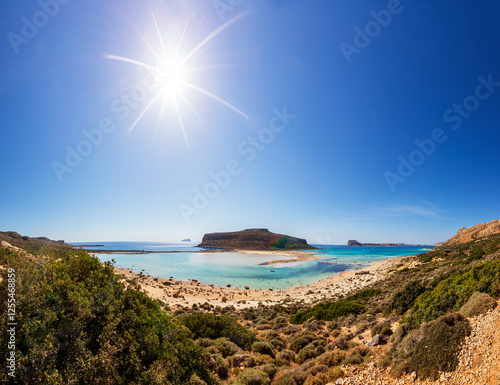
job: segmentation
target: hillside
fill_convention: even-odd
[[[496,219],[488,223],[484,223],[480,224],[467,228],[464,227],[458,230],[457,234],[444,243],[444,245],[449,246],[455,245],[468,242],[479,238],[488,236],[500,233],[500,220]]]
[[[101,264],[98,259],[81,250],[74,250],[69,246],[43,238],[23,237],[16,233],[2,233],[0,245],[0,314],[9,315],[10,326],[5,322],[0,323],[0,355],[5,363],[7,357],[15,357],[15,362],[0,372],[0,384],[127,384],[218,385],[218,380],[210,373],[208,357],[201,347],[194,343],[189,330],[176,324],[166,312],[164,304],[149,298],[135,281],[126,282],[116,275],[110,263]]]
[[[250,250],[297,250],[316,249],[309,245],[305,239],[298,238],[286,235],[273,233],[266,229],[248,229],[242,231],[205,234],[202,241],[197,247],[212,248]]]
[[[17,384],[34,383],[111,383],[212,385],[326,385],[342,378],[342,384],[416,384],[463,383],[496,385],[500,379],[498,332],[500,325],[500,312],[497,305],[500,298],[500,233],[448,247],[439,247],[428,253],[399,259],[379,279],[352,291],[338,290],[309,293],[309,301],[289,296],[270,306],[264,301],[256,306],[239,309],[211,301],[199,305],[170,307],[169,300],[153,300],[144,293],[145,277],[129,278],[115,274],[111,263],[102,264],[84,251],[71,249],[56,242],[49,246],[46,240],[20,238],[29,254],[3,242],[0,246],[0,312],[5,315],[9,296],[7,268],[14,269],[16,277],[16,379],[8,381],[7,371],[0,372],[0,382]],[[175,299],[199,290],[199,282],[191,281],[187,287],[172,294]],[[5,358],[10,352],[6,338],[0,340],[0,355]],[[173,286],[172,282],[161,282],[150,280],[161,290]],[[1,323],[0,334],[7,335],[7,325]],[[16,235],[9,240],[21,242]],[[360,282],[365,276],[351,278]]]
[[[13,246],[23,249],[29,252],[38,251],[44,248],[70,249],[73,248],[62,240],[54,241],[48,238],[44,237],[37,237],[35,238],[21,235],[16,232],[12,231],[6,232],[0,232],[0,242],[3,241],[8,243]]]

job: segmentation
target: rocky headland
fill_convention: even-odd
[[[312,250],[317,248],[309,245],[305,239],[298,238],[287,235],[272,233],[268,229],[248,229],[240,231],[231,232],[213,233],[205,234],[202,241],[197,247],[210,248],[214,248],[234,250],[266,250],[270,251],[283,250]]]
[[[500,220],[496,219],[488,223],[483,223],[467,228],[463,227],[458,230],[457,234],[444,243],[444,245],[448,246],[460,244],[464,243],[480,238],[500,233]]]

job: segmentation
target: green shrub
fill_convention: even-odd
[[[372,337],[378,334],[384,337],[388,337],[392,335],[392,330],[389,322],[385,321],[380,323],[376,325],[372,328],[371,333]]]
[[[485,313],[489,310],[494,308],[497,302],[489,294],[477,292],[474,292],[467,302],[460,308],[460,312],[466,317],[473,317]]]
[[[212,314],[196,313],[185,317],[181,321],[182,324],[191,330],[195,338],[205,338],[216,339],[222,337],[226,337],[240,347],[248,350],[256,339],[254,334],[247,330],[232,317],[228,315],[223,315],[217,316]]]
[[[296,380],[297,376],[301,377],[305,377],[305,375],[300,368],[296,368],[292,369],[288,369],[280,371],[275,375],[274,381],[274,385],[297,385],[297,381]],[[298,382],[303,385],[303,380],[302,382]]]
[[[500,249],[500,241],[496,241],[496,242],[490,244],[486,251],[487,254],[492,254],[496,252],[496,251]]]
[[[314,332],[318,331],[323,329],[323,323],[315,319],[315,317],[313,317],[305,321],[303,325],[306,330]]]
[[[412,281],[407,284],[399,291],[395,293],[388,307],[387,306],[386,314],[388,314],[392,311],[399,315],[403,314],[412,307],[415,301],[425,290],[425,286],[420,282],[416,281]]]
[[[326,323],[326,329],[331,332],[336,331],[334,330],[339,330],[340,332],[340,326],[337,322],[333,322],[331,321]]]
[[[341,317],[353,314],[359,314],[364,310],[364,306],[358,303],[349,301],[339,301],[337,302],[330,302],[318,304],[307,310],[298,312],[290,317],[290,323],[295,324],[300,324],[314,316],[317,320],[333,321]]]
[[[338,366],[332,368],[330,368],[328,372],[329,381],[334,382],[338,379],[343,377],[344,375],[344,373],[342,369]]]
[[[451,310],[458,311],[469,299],[474,291],[484,292],[496,297],[500,292],[500,261],[489,261],[468,269],[464,272],[458,272],[439,282],[435,288],[420,295],[415,301],[410,311],[404,319],[414,327],[418,327],[423,322],[428,322],[433,320]]]
[[[286,317],[282,316],[278,316],[274,321],[275,328],[280,328],[286,326],[288,323],[288,321]]]
[[[282,329],[281,330],[282,333],[286,335],[288,335],[296,333],[300,331],[300,327],[293,325],[288,325]]]
[[[275,358],[275,355],[274,350],[272,346],[269,342],[261,342],[257,341],[252,344],[251,349],[254,352],[271,356],[273,358]]]
[[[246,367],[253,367],[257,365],[256,360],[254,356],[248,353],[244,353],[242,354],[236,354],[232,356],[228,357],[228,361],[230,362],[231,366],[236,367],[243,365]]]
[[[188,385],[207,385],[207,383],[201,379],[200,378],[198,375],[194,374],[189,378]]]
[[[277,331],[273,330],[266,332],[261,335],[261,339],[262,338],[269,341],[279,336],[279,333]]]
[[[449,372],[456,369],[458,362],[458,354],[460,350],[460,346],[466,336],[470,335],[471,328],[469,324],[460,313],[451,313],[443,316],[434,321],[422,326],[421,330],[422,338],[417,344],[415,350],[408,363],[408,372],[415,371],[419,378],[430,378],[437,381],[440,372]]]
[[[219,378],[223,379],[227,378],[229,370],[229,362],[225,359],[219,354],[218,354],[214,356],[215,362],[215,371],[219,377]]]
[[[289,348],[295,352],[297,352],[296,353],[309,344],[309,340],[304,337],[300,336],[296,336],[298,337],[292,339],[290,343],[290,347]]]
[[[362,363],[363,363],[364,359],[358,354],[354,354],[344,359],[345,360],[341,363],[344,365],[358,365]]]
[[[213,345],[221,355],[225,358],[227,357],[235,354],[241,350],[236,344],[224,337],[222,337],[213,341]]]
[[[334,350],[326,352],[317,358],[317,363],[330,367],[339,365],[345,358],[346,355],[345,352],[339,349],[334,349]]]
[[[331,343],[327,346],[329,350],[332,350],[336,348],[343,350],[347,350],[349,346],[348,343],[350,339],[349,336],[346,336],[344,335],[337,338]]]
[[[239,373],[233,385],[268,385],[268,380],[267,382],[268,376],[264,371],[255,369],[246,369]]]
[[[303,363],[308,360],[312,358],[314,358],[323,353],[324,351],[325,350],[320,347],[314,347],[310,345],[308,345],[299,351],[296,358],[297,363]]]
[[[276,374],[278,370],[276,366],[272,363],[268,363],[260,368],[260,370],[264,371],[267,374],[268,378],[272,380]]]
[[[207,355],[202,348],[194,343],[189,330],[173,323],[168,315],[144,293],[134,289],[125,289],[110,263],[101,264],[98,258],[90,256],[84,252],[60,252],[56,250],[48,250],[45,257],[34,261],[22,254],[12,253],[1,253],[7,265],[15,269],[19,278],[20,288],[17,293],[16,306],[18,327],[16,337],[18,342],[16,379],[17,383],[82,383],[86,384],[103,383],[158,383],[185,384],[196,377],[208,384],[215,383],[209,372]],[[6,315],[7,285],[0,285],[0,313]],[[4,358],[7,354],[7,339],[1,338],[0,343],[0,355]],[[6,370],[0,373],[0,382],[7,382]],[[0,335],[6,335],[6,326],[4,322],[0,326]],[[0,275],[6,280],[5,269]]]
[[[314,376],[309,376],[304,383],[304,385],[325,385],[329,383],[329,379],[328,374],[324,373],[319,373],[318,375]]]
[[[382,293],[382,290],[378,289],[366,289],[361,291],[360,291],[355,294],[350,296],[346,298],[347,301],[351,301],[364,300],[370,298],[374,296]]]
[[[285,349],[287,345],[286,341],[280,338],[276,338],[272,340],[270,342],[274,349],[280,350]]]
[[[476,248],[475,248],[470,252],[468,257],[467,259],[469,262],[472,261],[480,259],[486,255],[485,251],[482,248],[478,247]]]
[[[292,350],[283,349],[278,355],[277,358],[281,360],[291,361],[295,361],[295,352]]]
[[[396,330],[392,335],[390,341],[391,342],[395,344],[399,344],[407,334],[407,325],[403,323],[398,326]]]

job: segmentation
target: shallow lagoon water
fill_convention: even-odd
[[[224,287],[228,284],[242,288],[246,286],[257,289],[282,289],[297,286],[307,285],[343,271],[358,269],[367,266],[362,262],[375,261],[399,256],[423,253],[422,247],[377,247],[349,248],[345,246],[330,246],[316,245],[322,249],[310,252],[321,255],[321,259],[313,261],[294,262],[269,265],[259,265],[265,262],[278,259],[290,259],[290,257],[271,255],[245,254],[233,252],[213,252],[209,250],[199,253],[185,252],[187,246],[167,244],[157,245],[134,243],[136,250],[163,250],[182,251],[175,253],[128,254],[97,254],[101,261],[115,260],[118,267],[128,268],[137,273],[141,272],[156,277],[167,279],[171,277],[175,280],[183,280],[196,279],[201,282]],[[119,245],[121,250],[132,250],[131,243]],[[113,249],[112,245],[105,243],[103,250]]]
[[[332,263],[317,261],[311,261],[284,263],[268,265],[259,265],[265,262],[277,259],[277,256],[265,256],[232,252],[202,253],[185,253],[180,253],[126,254],[97,254],[101,261],[115,260],[118,267],[129,268],[136,273],[141,272],[156,277],[167,279],[172,276],[174,280],[181,280],[196,279],[200,282],[222,286],[230,284],[234,287],[240,287],[249,286],[256,289],[281,289],[296,286],[306,285],[334,274],[354,267],[359,269],[360,265]],[[289,259],[289,257],[279,257],[279,259]]]

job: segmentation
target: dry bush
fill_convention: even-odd
[[[488,293],[474,292],[467,302],[461,307],[460,312],[466,317],[473,317],[485,313],[489,310],[494,308],[496,304],[495,298],[494,300]]]

